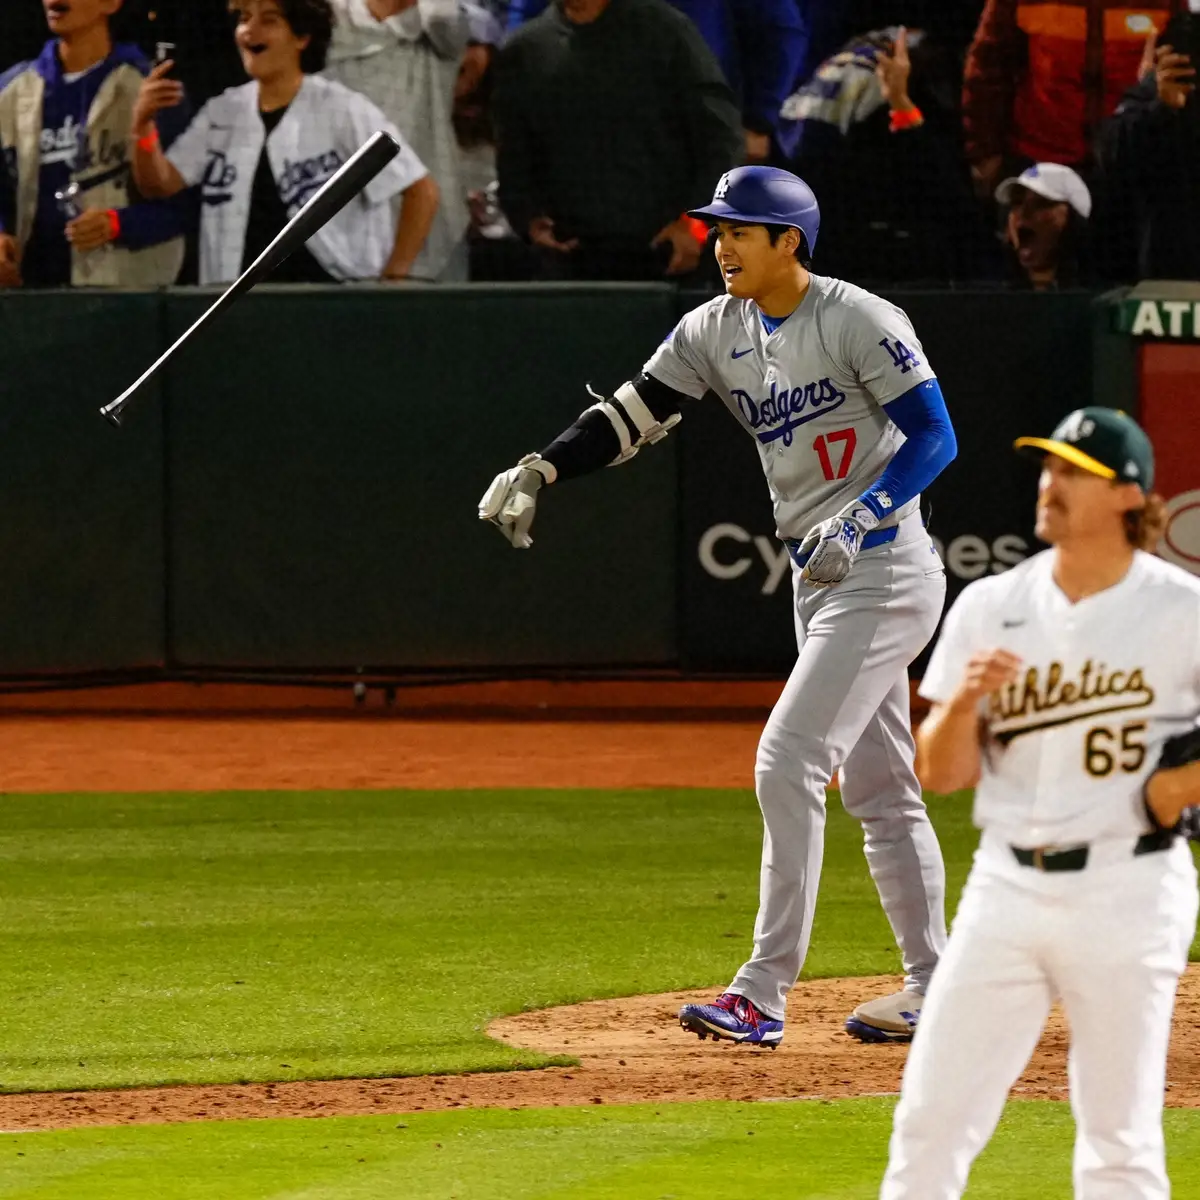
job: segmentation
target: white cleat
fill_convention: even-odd
[[[917,1025],[924,1000],[924,995],[908,990],[868,1001],[856,1008],[844,1025],[846,1032],[861,1041],[874,1043],[911,1041]]]

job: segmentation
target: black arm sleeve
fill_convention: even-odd
[[[612,463],[621,453],[620,440],[608,417],[602,412],[589,410],[541,452],[541,457],[554,465],[559,481],[592,473]],[[662,422],[681,411],[685,395],[642,372],[631,383],[656,420]],[[636,443],[640,434],[626,414],[622,412],[632,441]],[[613,402],[620,412],[620,402]]]

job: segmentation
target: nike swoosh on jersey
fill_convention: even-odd
[[[1002,627],[1006,629],[1020,627],[1027,623],[1025,619],[1018,619],[1016,620],[1002,620]]]
[[[733,350],[731,357],[736,360],[753,352],[753,348],[741,351]]]

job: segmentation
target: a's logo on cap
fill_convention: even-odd
[[[717,185],[714,194],[714,201],[724,200],[728,192],[730,185],[730,173],[728,172],[722,176]]]
[[[1081,411],[1077,411],[1069,416],[1060,427],[1057,435],[1063,440],[1074,443],[1091,435],[1095,430],[1095,422]]]
[[[1132,460],[1127,460],[1125,467],[1125,474],[1130,477],[1135,478],[1139,476],[1140,472],[1137,463]]]

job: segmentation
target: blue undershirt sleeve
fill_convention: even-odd
[[[188,228],[190,198],[186,191],[166,199],[159,200],[139,201],[118,211],[122,229],[117,243],[133,251],[170,241],[184,235]]]
[[[926,488],[957,455],[956,437],[938,381],[932,378],[914,387],[886,405],[885,412],[907,439],[874,485],[861,495],[860,500],[880,519],[899,509]]]

